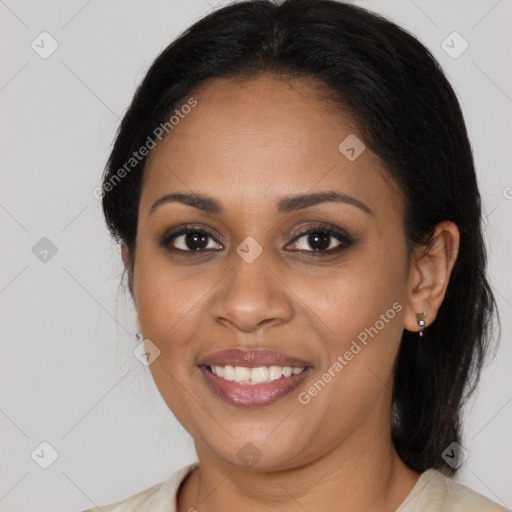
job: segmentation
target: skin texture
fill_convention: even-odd
[[[198,104],[153,151],[146,167],[140,203],[136,254],[123,247],[123,260],[129,272],[141,333],[159,347],[161,354],[149,367],[164,401],[193,438],[201,467],[187,479],[179,494],[178,510],[221,511],[237,503],[242,510],[338,510],[395,511],[420,477],[403,464],[393,448],[390,435],[390,412],[393,366],[403,328],[418,332],[417,313],[427,311],[426,326],[433,322],[441,304],[458,251],[459,233],[454,223],[444,222],[437,227],[435,242],[429,250],[419,247],[409,257],[406,245],[402,196],[381,162],[368,148],[354,161],[349,161],[337,147],[351,133],[362,139],[354,122],[318,97],[318,84],[309,79],[282,79],[266,75],[244,82],[215,79],[193,92]],[[205,355],[228,348],[277,350],[309,361],[314,370],[299,389],[270,405],[253,408],[237,407],[221,400],[206,385],[197,364]],[[298,393],[308,389],[346,351],[361,332],[375,324],[397,302],[401,309],[324,388],[305,405],[298,400]],[[286,195],[334,190],[353,196],[371,208],[371,215],[350,204],[327,202],[302,210],[278,214],[275,203]],[[344,229],[355,243],[332,255],[317,256],[306,235],[300,235],[297,229],[332,225]],[[189,250],[185,255],[172,252],[158,244],[166,232],[184,224],[209,230],[208,252],[193,254],[183,235],[168,245]],[[177,202],[163,204],[149,215],[152,204],[163,195],[176,192],[205,194],[217,198],[226,212],[214,215]],[[242,259],[235,249],[250,235],[264,250],[251,264]],[[236,454],[250,441],[259,450],[260,458],[253,467],[246,466]],[[325,247],[336,247],[342,242],[331,236]]]

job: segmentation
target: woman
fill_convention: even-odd
[[[236,506],[242,510],[377,511],[507,510],[449,478],[463,462],[460,415],[462,401],[474,388],[490,337],[495,304],[485,273],[486,256],[482,238],[480,197],[466,128],[456,96],[434,58],[416,39],[389,21],[353,5],[326,0],[254,0],[225,7],[200,20],[163,51],[150,68],[123,120],[103,178],[102,197],[106,222],[114,238],[119,241],[150,370],[164,401],[194,440],[199,462],[178,470],[168,480],[101,510],[216,511]]]

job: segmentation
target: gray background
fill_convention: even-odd
[[[136,345],[134,311],[128,295],[119,285],[122,267],[118,249],[109,239],[93,190],[97,185],[118,124],[149,64],[178,33],[221,2],[200,0],[174,1],[94,0],[46,1],[0,0],[0,53],[1,162],[0,215],[1,226],[0,303],[2,355],[0,359],[0,511],[77,510],[120,500],[167,478],[174,470],[195,459],[193,443],[162,402],[148,369],[131,354]],[[510,150],[512,117],[510,1],[387,0],[355,2],[385,14],[418,36],[440,61],[460,97],[474,149],[484,201],[487,242],[490,252],[490,272],[503,321],[502,343],[496,357],[484,373],[479,392],[466,412],[464,447],[469,456],[456,479],[512,508],[512,389],[511,382],[512,341],[511,243],[512,183]],[[45,440],[59,455],[49,469],[42,469],[30,455]],[[458,58],[451,58],[440,45],[455,30],[470,44]],[[45,236],[58,250],[43,263],[32,249]],[[45,30],[58,42],[58,49],[45,60],[31,48],[33,40],[48,52],[51,40],[38,37]],[[461,40],[453,40],[454,51],[461,50]]]

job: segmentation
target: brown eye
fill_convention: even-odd
[[[160,245],[174,251],[193,252],[199,252],[208,250],[223,248],[220,245],[215,243],[211,235],[206,231],[199,229],[191,229],[189,228],[170,235],[165,236]]]
[[[293,250],[317,253],[317,255],[324,253],[330,254],[338,251],[353,245],[353,241],[346,233],[340,232],[331,228],[309,228],[309,229],[302,231],[300,235],[295,238]],[[297,240],[300,240],[304,238],[304,241],[298,244]]]

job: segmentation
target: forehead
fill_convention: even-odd
[[[159,195],[175,191],[210,193],[248,205],[256,200],[260,202],[266,198],[274,202],[282,195],[301,193],[318,189],[336,188],[348,194],[358,196],[368,205],[384,200],[396,206],[397,191],[380,159],[366,147],[356,159],[349,159],[344,151],[343,141],[356,142],[362,138],[352,117],[328,100],[325,88],[312,79],[278,79],[267,75],[249,81],[216,79],[203,85],[190,94],[198,103],[190,112],[182,116],[172,130],[152,152],[145,169],[143,198],[157,199]],[[141,204],[142,209],[151,205]]]

